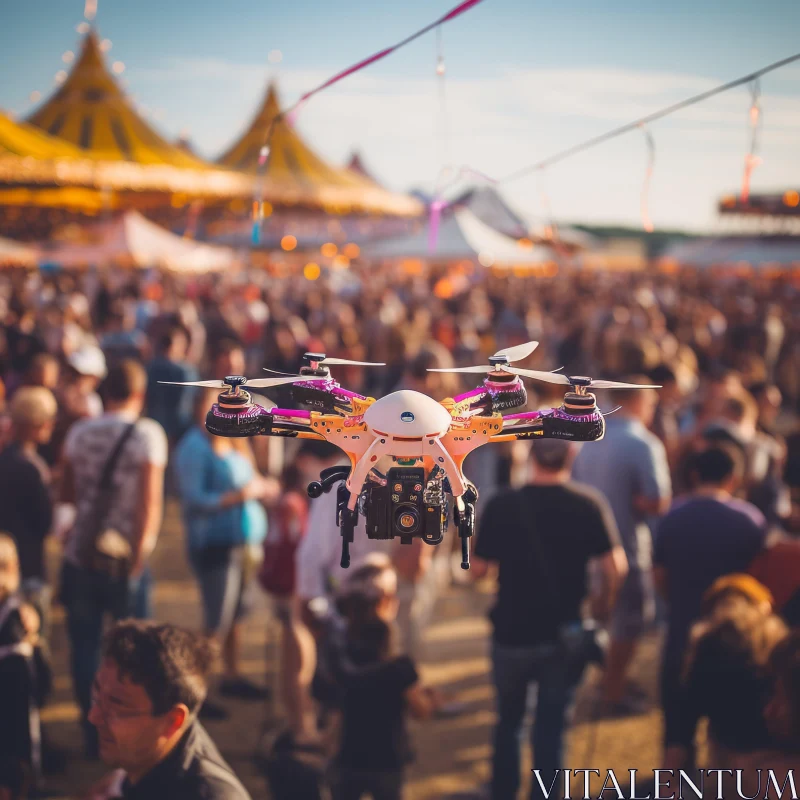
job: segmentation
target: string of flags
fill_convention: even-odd
[[[313,89],[305,93],[291,106],[276,116],[268,127],[259,155],[256,186],[256,196],[253,203],[253,243],[258,244],[260,240],[260,231],[263,220],[263,199],[264,179],[268,161],[271,136],[276,124],[284,119],[292,126],[300,111],[313,96],[355,73],[383,59],[432,30],[454,19],[484,1],[482,0],[465,0],[438,19],[418,30],[395,45],[385,48],[359,61],[336,74]],[[443,59],[440,64],[444,69]]]
[[[654,139],[645,126],[653,122],[739,86],[750,84],[752,97],[750,110],[751,144],[745,160],[745,170],[743,180],[743,201],[749,196],[749,183],[752,170],[762,161],[757,155],[758,135],[761,118],[761,111],[759,103],[759,77],[800,60],[800,53],[796,53],[753,72],[671,105],[565,149],[532,164],[520,168],[500,178],[483,178],[494,185],[505,184],[547,168],[598,145],[637,129],[645,131],[648,149],[648,159],[642,197],[642,220],[646,231],[652,229],[646,202],[655,159],[655,146]],[[430,253],[435,250],[439,219],[443,202],[439,196],[439,206],[435,210],[432,203],[429,213],[431,235],[428,240]],[[469,174],[481,175],[469,166],[462,166],[458,171],[459,175]]]

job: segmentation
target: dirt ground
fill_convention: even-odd
[[[492,597],[473,587],[451,587],[440,597],[433,620],[426,632],[426,657],[419,669],[425,682],[442,688],[469,707],[458,717],[412,724],[417,760],[409,771],[406,797],[411,800],[457,796],[475,789],[488,779],[491,731],[495,720],[488,656],[488,625],[484,615]],[[629,768],[650,772],[657,764],[661,722],[656,703],[657,641],[653,636],[644,643],[635,662],[634,679],[650,693],[652,710],[640,716],[622,720],[591,721],[593,687],[598,675],[590,671],[579,694],[569,741],[568,766],[574,768],[614,769],[618,776],[627,776]],[[77,708],[74,704],[68,667],[68,646],[61,609],[56,609],[52,646],[56,678],[54,695],[41,716],[53,741],[69,753],[67,772],[48,780],[48,794],[54,798],[81,797],[86,788],[106,771],[103,765],[83,760]],[[169,504],[162,536],[152,562],[155,579],[156,618],[199,628],[201,615],[198,595],[184,556],[183,534],[174,502]],[[269,797],[265,782],[252,761],[264,721],[275,720],[278,709],[272,702],[225,701],[231,712],[230,719],[205,725],[255,800]],[[261,597],[258,611],[248,620],[244,640],[244,671],[255,681],[274,685],[274,633],[266,598]],[[51,575],[57,575],[58,553],[55,545],[50,554]],[[530,764],[527,753],[524,761],[525,775]]]

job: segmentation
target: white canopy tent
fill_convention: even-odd
[[[465,259],[476,260],[486,266],[530,266],[555,260],[556,256],[550,247],[529,243],[525,246],[515,239],[496,230],[482,221],[471,211],[464,207],[445,210],[440,221],[436,245],[431,252],[429,248],[429,222],[423,228],[409,235],[387,239],[362,247],[362,256],[373,259],[416,258],[437,261]]]
[[[40,247],[38,253],[40,262],[55,264],[65,268],[76,267],[113,265],[140,268],[159,268],[182,273],[196,273],[215,272],[231,268],[238,264],[236,253],[229,248],[202,244],[172,233],[151,222],[136,211],[129,211],[114,219],[91,227],[87,241],[58,243]]]
[[[480,220],[476,215],[466,208],[458,208],[453,212],[463,236],[478,256],[479,261],[486,266],[528,266],[553,261],[556,257],[553,250],[548,246],[527,244],[528,246],[521,245],[519,241],[496,230]]]

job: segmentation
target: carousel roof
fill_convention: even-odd
[[[270,141],[270,150],[264,180],[264,195],[266,199],[288,205],[312,205],[338,213],[362,212],[406,216],[417,216],[423,212],[422,205],[412,197],[387,191],[368,178],[350,169],[330,165],[310,149],[284,116],[279,118],[280,108],[276,87],[271,82],[263,103],[247,130],[219,159],[218,163],[226,167],[253,174],[258,172],[259,155],[270,127],[274,123]]]
[[[192,169],[208,169],[209,165],[163,138],[140,117],[106,65],[96,32],[91,29],[84,38],[80,55],[67,78],[57,91],[30,116],[29,122],[48,133],[70,143],[91,157],[106,161],[126,161],[142,164],[157,164]]]
[[[77,159],[85,157],[79,149],[68,142],[49,135],[34,126],[14,120],[0,111],[0,159],[11,157],[30,158],[43,160],[64,159]]]
[[[32,114],[28,123],[20,123],[0,114],[0,183],[15,187],[11,195],[6,191],[0,199],[0,205],[21,201],[25,205],[60,205],[57,195],[66,187],[87,187],[104,190],[173,192],[199,196],[249,196],[254,188],[252,178],[208,163],[165,140],[141,119],[105,65],[95,31],[90,31],[83,40],[83,48],[76,64],[64,84]],[[40,201],[43,192],[56,201]],[[25,186],[26,201],[16,187]]]

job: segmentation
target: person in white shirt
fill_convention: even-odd
[[[92,682],[99,663],[102,628],[106,614],[116,619],[131,616],[150,617],[150,578],[147,562],[154,548],[162,521],[164,472],[167,461],[167,437],[162,427],[153,420],[141,418],[147,384],[145,369],[136,361],[124,360],[110,368],[103,389],[106,411],[103,415],[78,421],[69,431],[65,440],[61,501],[75,505],[75,521],[65,543],[61,582],[61,598],[66,608],[68,633],[71,642],[73,683],[83,714],[87,756],[97,755],[96,729],[87,723]],[[114,450],[119,450],[113,470],[107,469]],[[108,487],[103,489],[104,472]]]
[[[329,492],[311,501],[306,531],[296,552],[296,578],[291,617],[284,624],[283,632],[289,639],[284,648],[284,688],[292,697],[292,712],[289,724],[296,743],[316,739],[316,722],[311,699],[311,685],[317,665],[317,651],[314,633],[318,633],[318,620],[332,613],[335,594],[353,568],[344,569],[340,566],[341,550],[340,530],[336,523],[337,499],[337,484]],[[336,447],[327,443],[310,441],[304,443],[297,457],[297,465],[303,474],[302,485],[318,479],[321,471],[330,466],[347,463],[344,454]],[[354,532],[354,540],[350,548],[352,564],[357,564],[374,551],[386,551],[391,547],[391,541],[377,541],[368,539],[364,520],[362,516]]]

